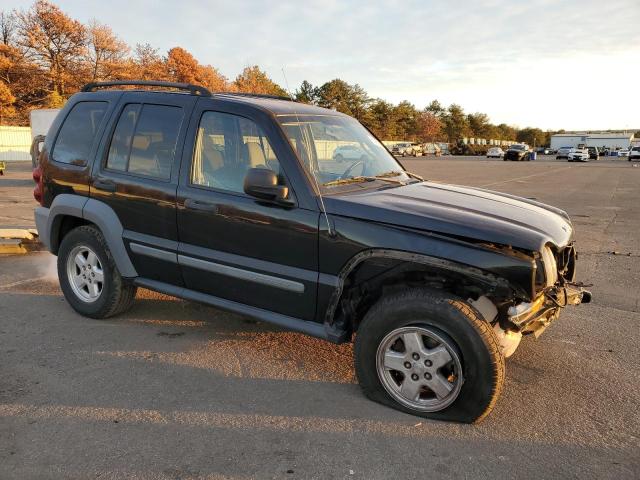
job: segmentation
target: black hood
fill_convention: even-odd
[[[568,216],[564,211],[535,201],[483,189],[428,182],[421,182],[400,187],[325,197],[325,202],[328,213],[338,215],[365,219],[378,222],[516,247],[532,251],[540,251],[546,243],[550,243],[560,247],[566,245],[572,237],[572,227]]]

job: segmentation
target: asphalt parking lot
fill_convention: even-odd
[[[526,338],[508,363],[505,390],[492,414],[480,425],[445,424],[406,415],[366,400],[355,383],[350,345],[334,345],[193,303],[140,290],[135,307],[122,316],[101,322],[80,317],[65,303],[55,280],[52,255],[45,253],[0,257],[0,479],[51,478],[151,479],[346,478],[640,478],[640,166],[618,158],[576,165],[548,157],[532,162],[511,163],[480,158],[427,157],[402,161],[408,169],[431,180],[477,186],[533,198],[565,209],[573,217],[579,252],[578,279],[593,285],[594,303],[568,309],[538,340]],[[31,184],[28,165],[10,165],[6,177],[0,177],[0,226],[33,227]]]

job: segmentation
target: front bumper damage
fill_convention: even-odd
[[[567,306],[591,302],[592,296],[591,292],[584,289],[582,284],[568,282],[555,285],[546,289],[531,303],[522,303],[509,307],[507,313],[507,318],[510,328],[524,334],[534,334],[536,338],[545,330],[548,325],[558,318],[561,310]]]

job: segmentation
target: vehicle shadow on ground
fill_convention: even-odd
[[[175,424],[187,423],[189,427],[252,427],[270,429],[271,421],[288,431],[308,430],[332,433],[379,433],[406,436],[436,436],[453,435],[473,438],[484,435],[494,439],[536,442],[535,437],[542,435],[545,441],[564,445],[576,441],[561,430],[556,434],[548,434],[552,423],[568,424],[567,410],[592,408],[581,399],[595,389],[592,382],[589,391],[564,392],[565,377],[580,374],[581,352],[567,357],[567,345],[524,343],[508,363],[507,388],[491,416],[479,426],[440,423],[401,413],[366,400],[355,383],[351,344],[335,345],[304,335],[283,330],[209,307],[142,290],[134,307],[123,315],[108,320],[92,320],[73,313],[59,293],[41,296],[38,291],[0,292],[0,307],[5,303],[5,293],[25,295],[20,304],[33,303],[34,308],[48,311],[49,341],[54,345],[62,343],[60,338],[73,338],[73,348],[61,353],[72,375],[61,377],[52,395],[44,391],[52,405],[59,405],[61,416],[91,416],[93,410],[119,411],[133,423],[141,415],[150,419],[167,414]],[[596,421],[587,428],[589,435],[580,435],[583,445],[598,445],[618,435]],[[513,405],[527,406],[526,421],[513,413]],[[78,382],[87,377],[93,379],[90,390]],[[23,336],[39,338],[41,331],[19,333]],[[629,439],[615,438],[615,443],[628,446]],[[547,405],[556,405],[551,412]]]

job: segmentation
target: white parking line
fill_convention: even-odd
[[[481,185],[482,188],[511,182],[530,178],[554,172],[556,172],[572,168],[572,166],[567,166],[553,169],[542,172],[532,174],[518,177],[502,181]]]

